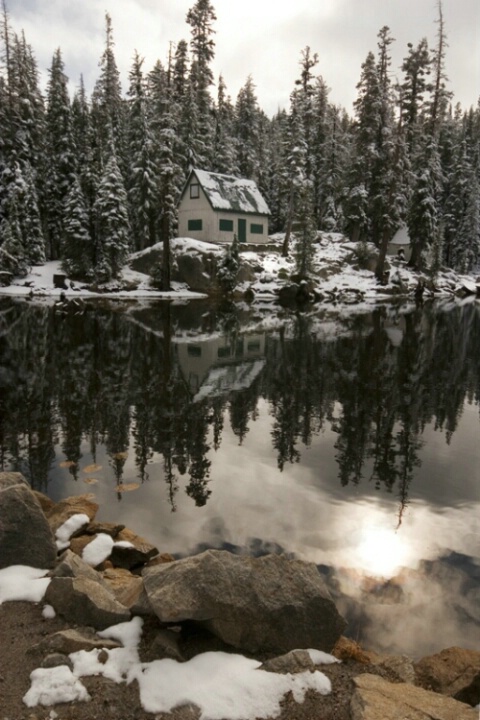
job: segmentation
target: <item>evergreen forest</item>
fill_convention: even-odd
[[[434,40],[413,37],[400,68],[392,68],[390,49],[394,39],[387,26],[378,31],[376,48],[369,52],[359,71],[353,116],[329,101],[329,87],[319,72],[322,59],[308,46],[299,52],[298,77],[291,92],[289,108],[269,118],[259,105],[253,77],[249,76],[235,99],[231,98],[222,76],[215,78],[211,69],[215,51],[215,10],[210,0],[196,0],[186,15],[186,38],[171,43],[168,57],[146,70],[140,51],[135,52],[124,92],[115,57],[114,29],[110,15],[105,15],[105,43],[93,92],[88,96],[81,77],[71,98],[60,47],[54,51],[45,92],[41,91],[35,54],[23,32],[13,29],[6,4],[3,0],[0,26],[0,270],[22,277],[32,265],[59,259],[67,276],[99,283],[117,278],[129,254],[161,242],[168,254],[170,239],[176,236],[176,206],[190,167],[255,179],[271,210],[270,233],[307,227],[303,242],[310,243],[315,230],[344,233],[358,244],[374,243],[379,251],[379,275],[389,241],[400,226],[407,225],[412,245],[411,266],[434,273],[443,265],[465,274],[477,270],[480,252],[480,107],[460,108],[449,88],[447,69],[447,31],[439,1]]]

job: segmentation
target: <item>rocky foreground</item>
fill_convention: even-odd
[[[153,718],[199,718],[200,714],[192,705],[174,709],[172,713],[150,714],[141,705],[135,687],[116,684],[100,675],[89,681],[90,702],[59,703],[52,708],[26,708],[22,699],[25,691],[18,676],[36,667],[72,667],[70,655],[81,650],[96,650],[100,662],[107,662],[109,654],[122,643],[100,637],[98,632],[140,615],[144,624],[141,652],[143,662],[169,658],[182,664],[207,651],[238,653],[262,662],[259,669],[278,674],[325,673],[332,685],[331,693],[321,696],[310,690],[302,704],[287,694],[278,717],[326,720],[387,720],[397,718],[408,720],[472,720],[477,717],[480,700],[480,652],[453,647],[415,662],[404,656],[381,656],[364,651],[343,636],[346,624],[336,608],[315,565],[275,554],[256,559],[213,550],[176,561],[124,526],[94,521],[98,508],[91,494],[70,498],[55,504],[43,494],[33,492],[20,473],[0,473],[0,569],[19,564],[48,570],[49,581],[43,601],[55,617],[45,621],[39,607],[13,602],[0,606],[0,720],[86,719],[114,717],[118,720]],[[330,653],[343,662],[336,664],[325,654]],[[20,627],[20,622],[31,622],[31,637],[28,627]],[[17,698],[12,691],[16,686],[20,690]]]

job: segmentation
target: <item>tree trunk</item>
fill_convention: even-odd
[[[282,257],[288,257],[289,243],[291,234],[293,219],[293,184],[290,190],[289,209],[287,218],[286,231],[284,240],[282,248]]]

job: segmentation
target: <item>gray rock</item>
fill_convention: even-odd
[[[104,580],[103,576],[84,561],[80,556],[68,549],[63,555],[55,568],[51,573],[52,577],[57,577],[62,578],[68,577],[73,578],[82,577],[92,581],[99,583],[110,592],[111,589],[108,583]]]
[[[157,659],[169,658],[181,662],[186,661],[180,649],[179,640],[179,633],[166,629],[160,629],[156,634],[146,653],[147,657],[143,661],[151,662]]]
[[[112,649],[122,647],[121,643],[108,639],[98,637],[94,632],[81,631],[74,629],[67,629],[49,635],[31,648],[32,653],[42,652],[58,653],[66,655],[82,650],[88,651],[101,648]]]
[[[404,683],[390,683],[380,677],[369,674],[361,674],[354,678],[356,689],[352,697],[350,708],[352,720],[384,720],[396,718],[403,720],[477,720],[477,712],[469,706],[447,697]]]
[[[152,608],[162,622],[196,621],[225,642],[238,648],[251,652],[264,651],[282,653],[299,648],[316,648],[329,652],[347,624],[338,612],[315,565],[277,555],[269,555],[259,558],[236,556],[224,551],[208,550],[202,554],[177,561],[144,569],[143,574],[145,588]]]
[[[73,671],[73,664],[68,656],[60,652],[56,652],[48,655],[44,658],[40,664],[40,667],[45,668],[51,668],[66,665],[69,669]]]
[[[45,596],[45,602],[52,605],[56,611],[68,621],[80,625],[88,625],[98,629],[104,629],[112,625],[130,620],[130,612],[115,599],[113,595],[100,584],[84,577],[70,578],[53,577],[48,587]]]
[[[309,653],[305,650],[293,650],[288,653],[268,660],[263,663],[259,669],[271,672],[284,674],[289,673],[293,674],[306,671],[313,671],[317,669],[310,657]]]
[[[31,490],[26,480],[20,473],[6,472],[0,474],[0,568],[18,564],[47,569],[53,567],[56,561],[57,551],[54,537],[39,502]]]
[[[413,684],[415,683],[415,672],[412,660],[405,655],[399,656],[389,655],[376,664],[380,667],[386,670],[391,678],[397,681]]]

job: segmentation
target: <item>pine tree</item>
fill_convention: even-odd
[[[89,229],[90,222],[84,198],[79,180],[75,178],[68,193],[65,203],[64,231],[62,243],[62,268],[68,276],[84,280],[90,280],[93,276],[93,244]]]
[[[212,169],[216,172],[233,175],[239,174],[239,169],[236,160],[235,145],[236,141],[234,134],[235,111],[230,99],[226,94],[226,86],[221,74],[218,83],[218,88],[217,103],[215,111],[215,132],[213,153],[212,160]]]
[[[431,59],[426,38],[422,38],[415,49],[411,43],[408,43],[408,55],[404,60],[401,68],[404,73],[404,80],[400,87],[401,108],[402,122],[405,132],[409,153],[414,153],[418,142],[422,134],[422,128],[425,120],[426,104],[426,95],[430,86],[429,78],[431,71]]]
[[[316,229],[314,221],[312,198],[313,196],[313,185],[311,181],[307,181],[299,188],[295,219],[295,235],[297,240],[295,249],[296,273],[303,279],[308,278],[312,271],[312,264],[314,253],[314,244],[316,233]]]
[[[94,270],[97,281],[104,282],[120,276],[121,270],[127,259],[129,248],[130,227],[127,209],[127,195],[121,173],[112,147],[111,155],[105,166],[98,188],[97,197],[94,208],[96,217],[95,252],[95,265]]]
[[[196,0],[195,4],[188,12],[186,18],[187,22],[191,27],[191,43],[192,60],[190,71],[190,79],[197,107],[199,131],[205,145],[205,157],[202,164],[209,165],[213,143],[213,125],[211,117],[212,102],[209,90],[214,81],[211,63],[214,57],[215,43],[212,36],[215,32],[213,28],[213,23],[216,19],[215,12],[210,0]]]
[[[101,173],[104,162],[107,162],[110,155],[110,145],[113,140],[120,167],[124,170],[125,162],[125,107],[122,99],[120,77],[114,54],[114,44],[112,22],[110,16],[107,12],[105,16],[106,28],[105,49],[100,60],[101,74],[95,85],[92,97],[91,115],[93,132],[96,139],[95,158],[98,173]]]
[[[61,254],[61,243],[63,235],[64,211],[64,203],[74,178],[76,157],[73,141],[72,123],[69,98],[67,86],[68,80],[64,72],[64,66],[60,49],[57,49],[53,56],[48,85],[48,101],[46,117],[46,133],[47,137],[45,177],[45,193],[47,240],[49,248],[48,256],[54,259],[59,258]]]
[[[238,273],[240,265],[239,262],[239,241],[235,232],[233,242],[226,246],[224,253],[219,263],[217,274],[217,279],[223,292],[227,293],[231,293],[236,286]]]
[[[441,170],[437,143],[434,137],[426,136],[424,140],[423,147],[417,159],[417,165],[414,169],[414,179],[407,219],[408,228],[412,249],[410,264],[417,269],[424,269],[426,264],[426,253],[429,249],[436,257],[441,257],[440,250],[437,246],[441,239],[439,199],[441,190]]]
[[[142,68],[143,61],[136,51],[132,68],[130,73],[128,138],[129,144],[129,170],[128,193],[130,204],[134,246],[137,251],[154,244],[157,238],[156,217],[156,209],[158,193],[158,176],[157,165],[154,155],[154,143],[147,113],[147,105]]]
[[[259,140],[260,136],[259,117],[260,113],[252,77],[249,76],[245,84],[239,91],[235,107],[235,130],[238,168],[241,176],[257,181],[260,171],[259,154]]]
[[[0,229],[2,240],[0,247],[0,270],[9,272],[16,276],[25,277],[28,272],[28,264],[25,255],[17,202],[17,198],[14,194],[10,199],[8,207],[7,219],[4,220]]]

